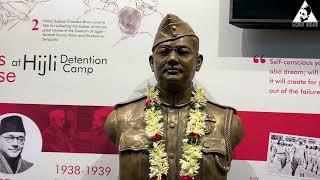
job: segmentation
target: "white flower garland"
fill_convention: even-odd
[[[149,178],[161,180],[164,175],[165,177],[168,173],[169,167],[167,156],[167,154],[165,151],[165,144],[162,138],[164,134],[164,125],[161,121],[163,117],[160,107],[159,92],[153,87],[149,87],[145,93],[147,97],[146,102],[145,101],[146,106],[144,116],[146,123],[146,129],[145,127],[146,134],[150,142],[148,150],[149,154],[150,171]]]
[[[200,87],[196,87],[192,94],[193,94],[191,100],[193,103],[194,107],[190,109],[189,114],[189,120],[187,124],[186,135],[186,139],[183,139],[182,151],[183,151],[182,157],[179,161],[181,166],[180,175],[180,179],[193,179],[198,173],[200,167],[200,163],[199,161],[202,157],[200,142],[201,138],[205,133],[205,120],[207,117],[205,110],[207,100],[205,95],[205,91]],[[146,107],[145,109],[144,118],[146,122],[146,134],[150,142],[149,148],[148,150],[149,154],[150,172],[149,177],[154,180],[158,179],[159,180],[165,179],[168,173],[169,167],[167,155],[165,151],[165,143],[162,137],[164,136],[164,125],[162,121],[163,116],[160,107],[159,91],[153,86],[147,88],[145,94],[147,98],[145,102]]]

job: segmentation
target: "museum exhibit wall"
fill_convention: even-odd
[[[21,157],[34,165],[24,172],[15,175],[0,173],[0,179],[111,179],[117,179],[118,171],[118,150],[103,133],[103,123],[115,104],[142,95],[146,86],[155,82],[148,63],[154,36],[162,17],[168,13],[176,14],[191,25],[200,39],[200,52],[205,57],[201,71],[196,74],[195,83],[204,87],[210,99],[215,102],[236,108],[244,126],[245,136],[241,143],[234,149],[232,166],[228,179],[234,180],[283,179],[291,179],[291,169],[292,157],[288,155],[285,166],[282,170],[280,162],[273,157],[274,147],[286,149],[287,154],[293,154],[293,148],[301,138],[305,146],[320,146],[320,113],[320,87],[319,32],[315,31],[241,29],[229,24],[229,1],[223,0],[219,1],[205,0],[196,1],[174,0],[148,1],[138,0],[132,1],[118,0],[108,1],[92,0],[78,1],[70,0],[24,1],[18,2],[9,0],[0,3],[0,119],[12,115],[20,115],[26,127],[26,141]],[[305,178],[320,178],[313,172],[310,163],[304,173]],[[275,145],[280,137],[284,140],[283,148]],[[63,122],[63,127],[55,129],[56,122]]]

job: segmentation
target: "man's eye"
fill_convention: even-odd
[[[169,49],[167,48],[159,48],[157,52],[157,54],[159,54],[161,56],[167,56],[169,53]]]
[[[181,56],[188,56],[192,54],[190,53],[192,53],[190,49],[183,47],[177,49],[177,53]]]
[[[14,141],[14,138],[10,137],[7,137],[5,138],[7,142],[11,142]]]

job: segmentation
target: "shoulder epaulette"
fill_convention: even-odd
[[[219,107],[224,109],[228,109],[226,108],[233,110],[234,113],[237,114],[237,110],[235,108],[228,106],[222,105],[212,101],[208,100],[207,102],[211,104]]]
[[[137,97],[120,103],[119,103],[114,106],[114,109],[117,109],[131,103],[136,102],[140,100],[145,98],[147,96],[144,95]]]

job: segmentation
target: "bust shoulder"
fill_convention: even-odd
[[[119,103],[114,106],[114,107],[116,110],[119,109],[125,109],[126,107],[130,107],[135,105],[140,104],[146,99],[146,96],[144,95],[142,96],[140,96],[126,101],[122,102]]]
[[[105,130],[110,139],[112,140],[114,144],[118,145],[119,143],[119,139],[123,130],[127,129],[127,127],[133,127],[142,122],[144,113],[145,101],[146,96],[142,96],[137,98],[133,99],[120,103],[116,104],[114,107],[114,109],[108,117],[105,123]]]
[[[212,101],[207,101],[207,105],[208,109],[213,109],[219,112],[223,112],[227,109],[228,109],[232,110],[234,114],[237,114],[237,110],[234,108],[230,106],[223,105]]]
[[[224,126],[226,118],[226,116],[230,116],[230,130],[229,128],[231,139],[231,145],[233,149],[239,142],[240,142],[244,135],[244,131],[241,119],[238,117],[236,109],[232,107],[219,104],[215,102],[209,101],[208,100],[207,107],[207,112],[212,120],[215,121],[220,121],[215,123],[218,125],[223,126]],[[229,115],[227,115],[227,111],[229,111]]]

